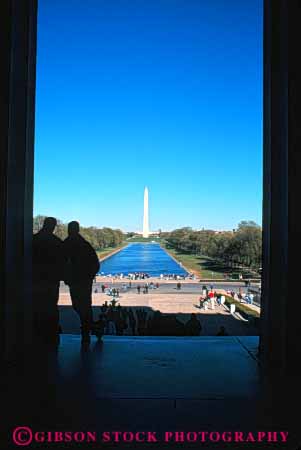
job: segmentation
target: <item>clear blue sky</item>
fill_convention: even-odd
[[[138,230],[142,228],[143,192],[145,184],[150,188],[150,228],[167,230],[185,226],[196,228],[234,229],[240,220],[253,220],[261,224],[262,192],[262,0],[39,0],[36,116],[36,139],[34,213],[55,216],[63,221],[78,220],[85,226],[108,226],[125,230]]]

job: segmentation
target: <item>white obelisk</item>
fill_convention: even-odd
[[[149,236],[149,214],[148,195],[148,189],[149,188],[145,187],[144,192],[144,207],[143,226],[143,236],[144,238],[148,238]]]

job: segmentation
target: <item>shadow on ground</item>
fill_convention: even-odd
[[[229,335],[242,336],[255,336],[259,334],[259,330],[248,322],[238,320],[230,314],[227,315],[218,313],[214,314],[199,313],[198,307],[196,307],[196,315],[202,326],[201,335],[204,336],[215,336],[219,331],[221,326],[224,326]],[[60,317],[60,321],[63,333],[68,334],[80,334],[80,323],[77,315],[71,306],[67,305],[59,305]],[[180,313],[174,314],[167,314],[165,313],[161,315],[164,317],[164,325],[154,333],[148,333],[148,335],[169,336],[181,336],[186,335],[178,331],[177,327],[177,331],[172,327],[176,317],[181,323],[185,324],[190,318],[192,314],[184,314]],[[152,308],[144,306],[143,307],[131,306],[130,307],[133,311],[141,309],[146,310],[148,317],[153,315],[154,311]],[[101,313],[101,306],[93,306],[93,313],[94,319],[97,319],[99,314]]]

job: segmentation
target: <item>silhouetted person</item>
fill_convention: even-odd
[[[136,335],[136,321],[135,316],[132,309],[130,309],[129,312],[128,316],[129,318],[129,324],[132,331],[132,334],[135,335]]]
[[[149,318],[147,322],[147,334],[153,336],[159,335],[162,333],[160,333],[163,327],[162,326],[162,322],[163,318],[161,312],[159,311],[155,311],[152,317]]]
[[[106,323],[106,319],[104,314],[99,314],[99,319],[92,324],[92,334],[96,335],[99,340],[101,339],[104,334]]]
[[[228,336],[228,332],[227,334],[226,330],[224,326],[221,326],[217,334],[217,336]]]
[[[108,309],[108,304],[106,300],[103,305],[100,307],[103,314],[104,314],[106,313]]]
[[[64,253],[66,261],[66,270],[65,283],[69,285],[72,304],[74,309],[80,317],[81,325],[82,340],[85,342],[90,342],[90,331],[93,320],[92,313],[92,288],[93,280],[100,267],[97,255],[93,247],[79,234],[80,228],[78,222],[73,221],[68,224],[68,236],[63,243]]]
[[[35,335],[37,339],[49,344],[57,344],[59,341],[59,314],[57,305],[59,296],[59,288],[60,280],[63,279],[63,241],[53,234],[57,223],[56,219],[52,217],[46,217],[42,229],[37,233],[33,235],[32,253],[33,263],[33,295],[34,317],[34,327]]]
[[[118,314],[115,321],[116,330],[116,334],[118,335],[122,335],[124,334],[124,330],[127,328],[127,324],[126,321],[122,315],[120,311],[118,311]]]
[[[166,319],[160,311],[155,311],[153,315],[149,319],[146,324],[147,328],[147,334],[153,336],[169,335],[167,331],[166,320]]]
[[[183,323],[177,318],[175,314],[169,314],[164,317],[163,324],[163,335],[170,336],[184,336],[185,334],[185,327]]]
[[[199,336],[202,329],[202,327],[200,323],[195,314],[192,313],[190,319],[186,322],[185,327],[185,334],[188,336]]]
[[[149,335],[158,336],[185,336],[185,327],[183,323],[179,320],[177,318],[175,314],[171,314],[163,315],[159,311],[155,311],[152,319],[148,323],[148,331],[147,329]]]
[[[117,304],[117,302],[114,296],[113,299],[111,301],[111,305],[114,309]]]

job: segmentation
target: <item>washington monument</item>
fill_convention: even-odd
[[[143,236],[144,238],[148,238],[150,233],[149,228],[149,214],[148,195],[148,189],[149,188],[145,187],[144,192],[144,206],[143,225]]]

